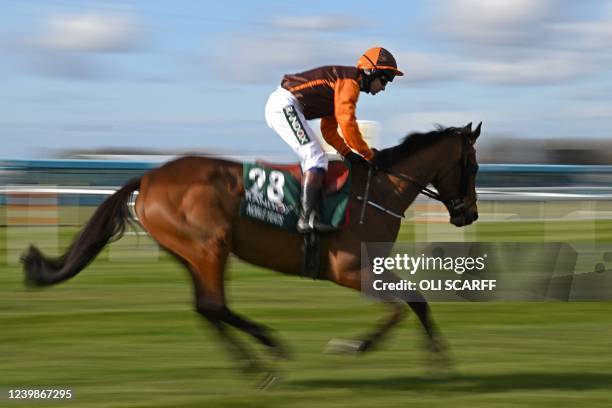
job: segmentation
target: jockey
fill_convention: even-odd
[[[299,233],[305,233],[313,230],[330,231],[333,227],[322,223],[318,216],[318,207],[323,179],[328,166],[328,161],[322,147],[306,120],[321,118],[321,131],[324,138],[338,153],[351,162],[366,161],[371,162],[374,158],[374,152],[363,139],[356,120],[355,111],[360,91],[374,95],[385,89],[387,83],[393,81],[394,77],[404,75],[397,68],[396,60],[389,51],[381,47],[368,49],[360,58],[355,66],[324,66],[300,73],[285,75],[279,87],[270,96],[265,107],[265,116],[268,126],[276,131],[285,142],[290,145],[300,158],[304,179],[302,190],[301,213],[297,226]],[[342,131],[343,137],[338,134],[338,125]]]

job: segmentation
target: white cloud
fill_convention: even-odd
[[[577,49],[585,49],[589,50],[606,49],[610,50],[612,42],[612,17],[607,20],[600,21],[561,23],[552,25],[551,29],[557,36],[565,39],[564,45],[573,47]]]
[[[504,55],[514,56],[518,51],[533,50],[548,52],[570,50],[588,52],[599,50],[612,50],[612,4],[608,1],[592,1],[579,4],[566,0],[437,0],[439,16],[430,23],[436,33],[457,44],[464,45],[467,52],[479,54],[496,53],[496,57],[504,59]]]
[[[110,78],[115,76],[102,55],[117,53],[123,53],[134,50],[140,45],[142,30],[134,17],[129,14],[89,14],[58,14],[48,17],[40,23],[39,27],[31,30],[31,35],[12,38],[8,38],[4,46],[12,55],[17,57],[17,62],[23,64],[27,70],[42,76],[67,79],[94,80]]]
[[[449,41],[429,52],[416,51],[399,46],[388,48],[394,53],[400,68],[407,74],[397,84],[412,86],[440,81],[463,81],[488,84],[519,85],[562,84],[604,72],[612,61],[612,53],[597,52],[612,43],[612,18],[600,13],[601,21],[590,21],[583,16],[572,15],[569,0],[433,0],[433,4],[440,6],[426,26]],[[275,33],[246,33],[241,36],[230,36],[222,42],[223,46],[212,51],[208,61],[219,77],[235,82],[256,83],[279,81],[282,73],[297,72],[321,65],[332,64],[352,65],[360,54],[371,45],[380,42],[364,36],[348,42],[342,39],[317,32],[358,24],[357,20],[325,16],[285,17],[274,18],[273,24],[282,29]],[[601,3],[589,5],[591,15],[603,7]]]
[[[259,83],[275,81],[279,82],[283,73],[303,71],[317,66],[334,64],[347,65],[354,63],[363,50],[355,46],[331,42],[326,43],[323,47],[320,39],[316,36],[288,35],[277,36],[267,35],[233,37],[225,42],[223,48],[215,50],[209,61],[211,67],[220,77],[233,81],[245,83]],[[231,53],[224,52],[228,49],[232,49]]]
[[[449,35],[454,39],[483,44],[521,44],[543,35],[542,24],[555,15],[559,3],[552,0],[494,0],[442,0],[437,3],[439,7],[438,12],[443,16],[437,26],[439,31]]]
[[[415,83],[424,83],[436,81],[459,80],[488,84],[521,85],[553,84],[584,77],[600,69],[597,62],[584,53],[576,52],[531,52],[527,49],[516,53],[507,53],[502,57],[474,53],[468,56],[457,55],[453,53],[439,54],[413,53],[397,53],[401,68],[407,75],[397,82],[411,86]]]
[[[449,73],[457,73],[456,78],[488,84],[518,85],[561,84],[606,72],[612,60],[612,5],[608,11],[605,3],[597,1],[584,3],[579,6],[567,0],[438,0],[433,3],[438,6],[430,21],[432,33],[445,39],[453,46],[446,48],[437,66],[443,66]]]
[[[328,31],[339,31],[357,28],[363,28],[363,23],[358,19],[347,16],[335,15],[337,16],[318,16],[314,15],[310,16],[303,16],[283,16],[277,17],[272,20],[273,25],[284,29],[299,30]]]
[[[137,45],[140,28],[133,18],[126,15],[94,14],[83,14],[81,15],[56,15],[48,18],[44,25],[43,32],[32,40],[33,44],[44,49],[60,51],[93,52],[122,52],[134,49]]]
[[[444,2],[444,6],[448,8],[448,14],[458,20],[466,23],[477,24],[485,24],[495,26],[517,26],[522,24],[526,21],[538,20],[548,14],[550,8],[554,6],[554,1],[548,0],[541,0],[537,1],[527,0],[448,0]]]
[[[207,60],[213,70],[222,78],[243,83],[261,83],[279,80],[284,73],[297,72],[324,65],[354,65],[359,57],[375,41],[332,41],[322,42],[321,38],[314,34],[287,34],[278,36],[259,34],[252,36],[235,36],[225,42],[222,50],[215,50]],[[455,67],[450,67],[444,55],[418,52],[405,52],[392,50],[401,69],[407,74],[396,82],[400,84],[409,84],[449,80],[458,77]],[[233,53],[225,53],[224,49],[233,49]],[[457,60],[452,64],[459,64]]]
[[[464,63],[464,69],[465,77],[474,81],[486,83],[520,85],[557,83],[585,76],[596,69],[593,63],[582,54],[563,52],[545,54],[532,54],[516,60],[497,61],[485,59],[469,61]]]

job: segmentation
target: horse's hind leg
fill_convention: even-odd
[[[215,328],[222,339],[224,344],[233,356],[237,356],[239,360],[243,363],[242,371],[246,373],[253,372],[262,371],[263,369],[258,360],[248,349],[247,347],[230,333],[227,330],[226,326],[219,317],[220,312],[213,308],[204,307],[197,305],[196,307],[201,316],[208,321]]]
[[[245,345],[229,332],[224,322],[228,310],[225,302],[224,281],[224,273],[229,251],[225,239],[210,239],[199,245],[200,249],[199,253],[185,256],[194,283],[195,293],[195,306],[198,313],[205,319],[213,325],[222,339],[225,345],[233,355],[238,357],[244,364],[244,371],[256,371],[262,368],[257,359],[248,349]]]
[[[215,327],[229,349],[242,360],[246,362],[246,370],[262,369],[257,360],[237,338],[227,331],[226,325],[232,326],[252,336],[272,350],[277,357],[287,358],[287,353],[269,333],[267,328],[246,319],[236,314],[228,308],[225,300],[224,283],[224,273],[229,253],[229,246],[226,239],[208,239],[206,243],[200,246],[206,248],[198,258],[189,261],[191,273],[196,291],[196,310]]]
[[[229,252],[227,233],[222,233],[202,237],[198,240],[188,239],[169,239],[170,234],[158,234],[160,244],[172,254],[189,270],[194,284],[195,302],[196,311],[215,328],[223,343],[233,356],[244,362],[243,371],[253,371],[261,368],[257,360],[247,347],[228,331],[223,319],[227,309],[225,300],[224,285],[224,272]]]
[[[289,354],[283,345],[270,334],[268,329],[264,326],[243,317],[235,313],[228,308],[227,307],[220,318],[224,322],[250,335],[269,348],[275,357],[286,359],[289,355]]]

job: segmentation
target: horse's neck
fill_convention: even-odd
[[[415,153],[402,162],[398,163],[398,170],[402,173],[407,174],[416,179],[420,184],[425,186],[431,182],[435,177],[446,165],[450,159],[452,152],[452,146],[444,141],[440,142],[424,148]]]
[[[419,194],[421,187],[426,187],[449,159],[450,150],[434,144],[420,150],[392,168],[393,173],[400,174],[412,178],[414,182],[400,181],[395,189],[399,193],[395,198],[401,206],[401,211],[406,211]]]

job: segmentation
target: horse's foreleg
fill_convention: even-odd
[[[369,351],[376,347],[384,338],[404,317],[406,308],[404,303],[398,302],[390,296],[382,300],[391,307],[391,313],[384,318],[375,330],[364,336],[359,337],[359,340],[341,339],[333,339],[328,343],[327,352],[336,353],[355,353]],[[334,281],[343,286],[359,291],[361,290],[361,275],[360,271],[345,271],[338,275],[334,276]]]
[[[373,350],[396,325],[403,320],[406,308],[402,303],[388,302],[388,304],[391,308],[392,312],[384,318],[375,330],[364,336],[359,337],[359,340],[333,339],[328,343],[327,352],[334,353],[353,353],[364,352]]]
[[[382,300],[386,301],[390,297],[403,304],[407,303],[417,316],[425,332],[427,340],[427,346],[430,351],[442,357],[446,348],[432,317],[426,298],[419,291],[403,291],[399,290],[387,293],[381,292],[377,294]],[[400,277],[391,271],[387,271],[381,275],[381,279],[387,283],[391,283],[398,287],[401,281]]]
[[[424,330],[427,337],[427,346],[429,350],[435,353],[445,351],[446,346],[433,320],[429,306],[425,298],[420,293],[416,292],[411,294],[411,300],[407,302],[410,307],[417,316]]]
[[[439,332],[431,316],[431,312],[428,304],[423,296],[418,291],[416,296],[420,296],[423,300],[418,302],[412,301],[407,302],[410,307],[418,317],[427,337],[427,347],[431,354],[431,363],[430,367],[436,369],[430,373],[436,376],[448,376],[452,365],[452,360],[447,346],[443,338]],[[414,299],[414,294],[412,298]]]
[[[364,338],[360,351],[368,351],[373,349],[384,337],[393,328],[402,320],[405,314],[405,305],[398,303],[389,303],[392,309],[392,311],[373,332],[366,336]]]

